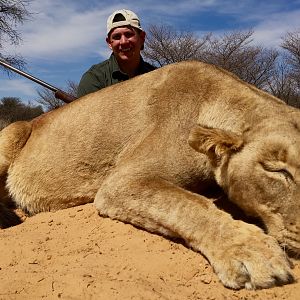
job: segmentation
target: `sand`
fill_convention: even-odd
[[[0,299],[102,299],[108,300],[113,299],[167,299],[178,300],[189,299],[214,300],[225,299],[232,300],[243,299],[282,300],[286,299],[295,300],[300,299],[300,266],[299,261],[295,261],[294,273],[298,282],[280,287],[265,290],[253,291],[242,290],[236,291],[223,287],[209,264],[204,257],[181,244],[123,223],[105,218],[99,217],[93,204],[86,205],[56,212],[42,213],[26,219],[22,224],[5,229],[0,230]]]

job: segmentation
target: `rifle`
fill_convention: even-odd
[[[59,99],[65,102],[65,103],[69,103],[77,99],[77,98],[43,81],[31,75],[12,66],[0,59],[0,65],[1,65],[25,77],[33,81],[54,92],[55,98]]]

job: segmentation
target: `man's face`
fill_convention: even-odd
[[[138,32],[129,26],[127,27],[120,27],[113,29],[106,41],[116,57],[118,61],[129,61],[139,59],[141,49],[144,43],[145,37],[145,31]]]

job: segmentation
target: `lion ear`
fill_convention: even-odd
[[[229,131],[222,130],[217,128],[209,128],[197,126],[191,130],[188,141],[191,147],[197,151],[201,153],[205,154],[215,163],[217,163],[223,155],[235,152],[239,150],[243,145],[243,140],[241,136]]]

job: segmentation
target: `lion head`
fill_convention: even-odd
[[[192,147],[198,151],[207,154],[213,164],[216,181],[224,190],[230,199],[249,215],[259,217],[263,222],[268,233],[277,239],[283,247],[298,255],[300,254],[300,129],[300,115],[297,111],[289,120],[281,119],[266,120],[246,130],[243,134],[239,134],[214,128],[207,128],[198,126],[192,130],[189,142]]]

